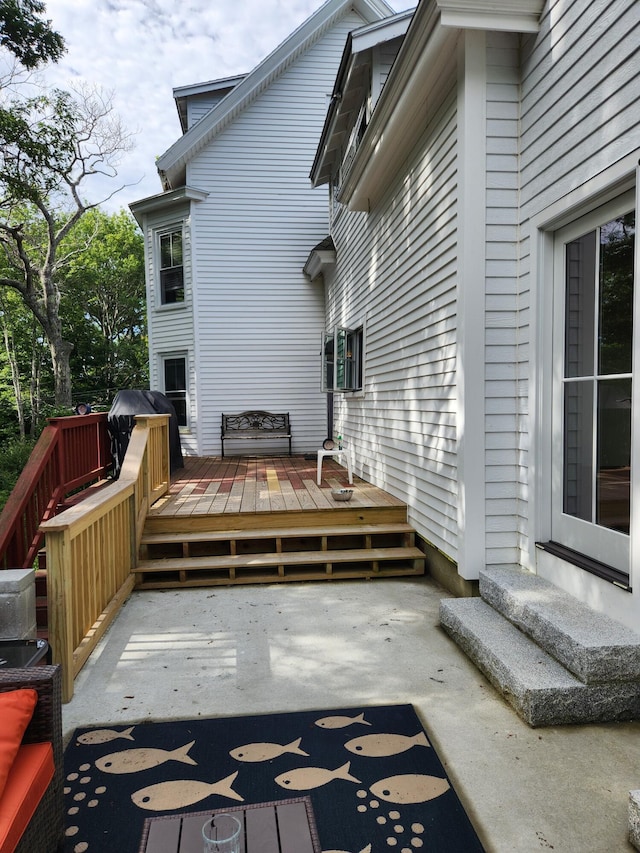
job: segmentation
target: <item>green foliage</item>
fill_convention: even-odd
[[[73,385],[73,404],[88,402],[95,408],[108,409],[116,392],[122,388],[148,386],[148,368],[143,238],[132,217],[125,210],[111,215],[95,208],[87,212],[60,244],[55,281],[60,297],[59,310],[64,336],[73,343],[70,362]],[[48,417],[72,414],[72,408],[55,406],[55,391],[48,342],[18,293],[0,286],[0,334],[6,324],[9,332],[11,349],[19,369],[25,432],[38,433]],[[0,340],[0,436],[16,436],[18,432],[17,400],[13,386],[8,351]],[[42,223],[25,205],[20,210],[23,237],[28,243],[31,256],[42,260],[47,245]],[[0,254],[0,281],[9,264],[9,256]],[[60,228],[63,218],[54,223]]]
[[[3,451],[0,457],[0,511],[5,504],[29,458],[35,442],[28,440],[23,441],[15,439],[8,441],[3,441]]]
[[[61,245],[61,252],[69,259],[59,277],[59,285],[62,296],[61,311],[64,319],[65,335],[75,345],[70,357],[75,401],[83,401],[108,407],[115,393],[122,388],[145,387],[148,382],[148,369],[143,238],[132,217],[124,211],[109,215],[97,209],[88,212]]]
[[[61,174],[66,174],[72,169],[76,153],[76,129],[78,122],[78,107],[69,93],[54,89],[50,94],[13,102],[8,108],[0,109],[0,181],[4,188],[6,204],[8,200],[19,203],[27,201],[36,203],[57,189]]]
[[[51,29],[50,22],[39,17],[45,12],[45,4],[39,0],[0,0],[0,46],[11,52],[26,69],[32,70],[47,61],[57,61],[65,51],[64,41],[61,35]]]

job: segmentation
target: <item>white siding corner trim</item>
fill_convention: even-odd
[[[460,40],[459,49],[458,120],[459,258],[457,305],[458,351],[457,356],[457,432],[459,485],[458,518],[459,541],[458,550],[458,572],[465,579],[476,579],[485,559],[485,357],[484,318],[485,313],[486,201],[486,40],[484,32],[467,31]]]

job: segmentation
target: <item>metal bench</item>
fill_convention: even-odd
[[[257,410],[251,410],[236,414],[222,414],[221,431],[221,438],[222,458],[225,454],[225,440],[245,440],[288,439],[290,457],[292,453],[292,438],[289,413],[273,413]]]

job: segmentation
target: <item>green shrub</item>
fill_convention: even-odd
[[[6,443],[0,456],[0,510],[3,508],[29,458],[35,443],[34,441],[14,439]]]

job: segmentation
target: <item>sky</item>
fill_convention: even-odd
[[[117,178],[98,193],[103,198],[115,188],[127,185],[102,208],[110,212],[129,207],[128,203],[159,193],[161,189],[154,161],[180,137],[181,131],[172,91],[176,87],[213,80],[249,72],[322,5],[322,0],[162,0],[46,0],[45,16],[65,39],[67,52],[60,62],[44,71],[45,83],[67,89],[78,83],[95,85],[112,94],[114,109],[128,132],[134,135],[135,149],[122,155]],[[97,184],[90,198],[96,201]]]

